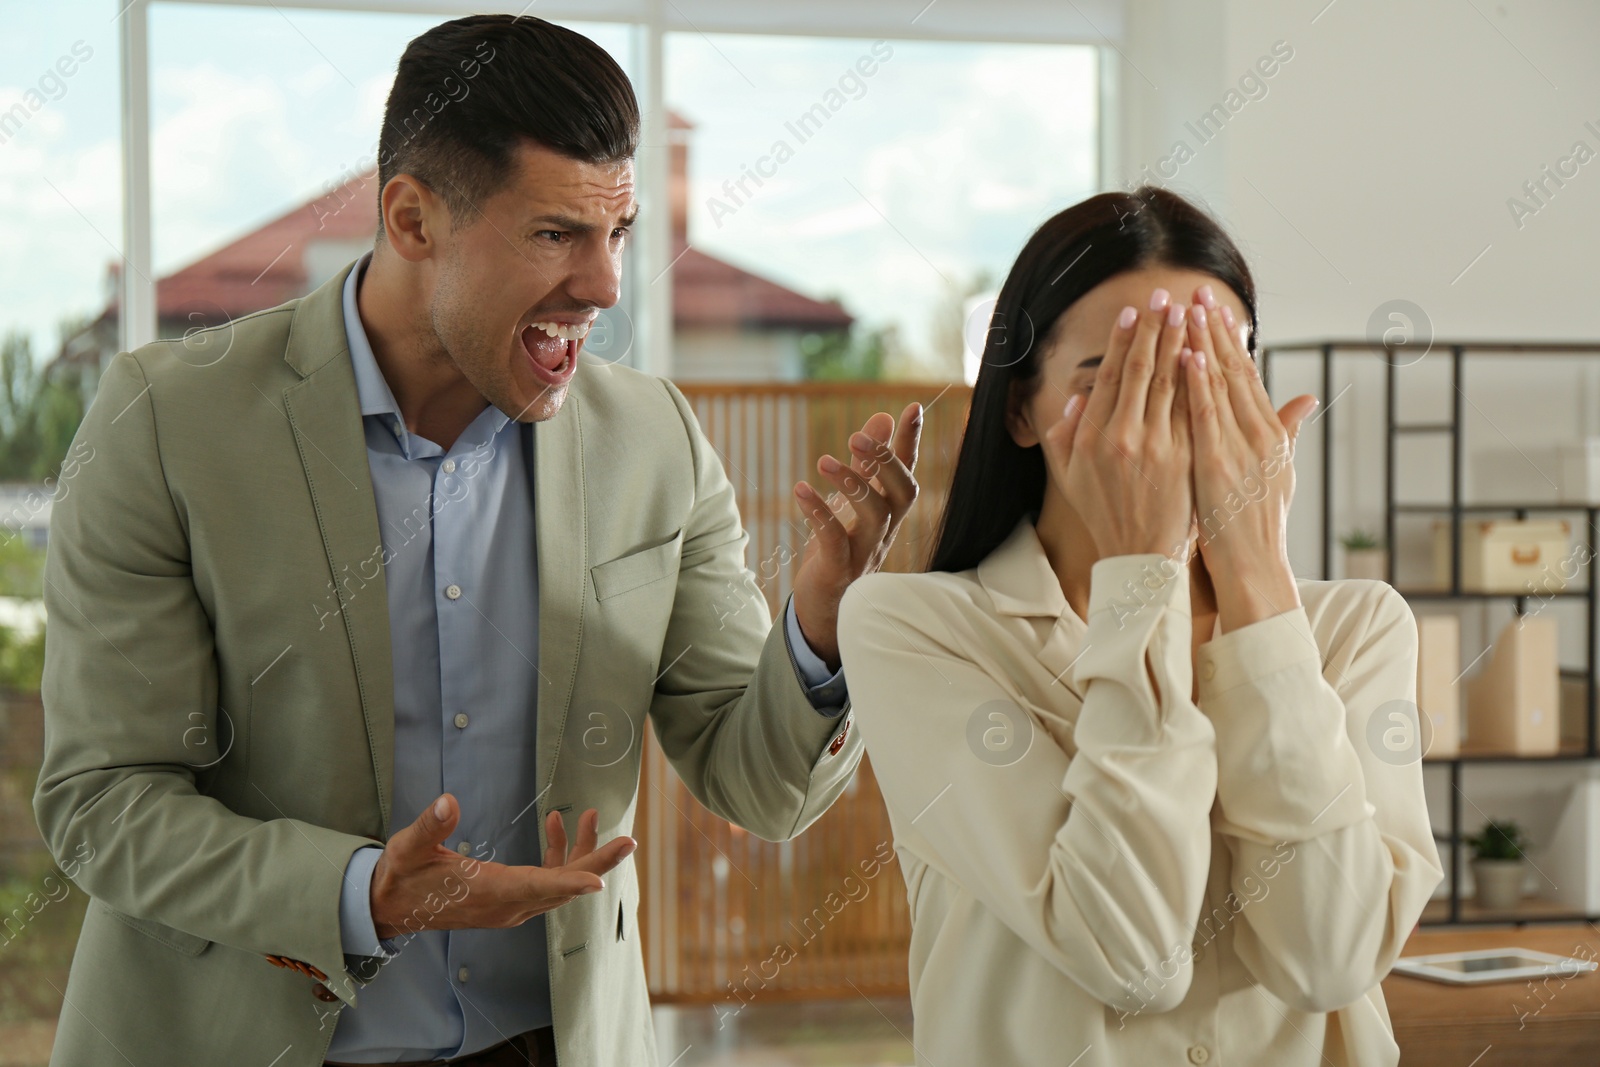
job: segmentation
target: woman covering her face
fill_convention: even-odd
[[[890,814],[913,917],[910,970],[918,1064],[1011,1067],[1217,1063],[1237,1067],[1390,1066],[1399,1060],[1380,985],[1443,874],[1425,808],[1420,763],[1368,742],[1369,723],[1415,722],[1416,626],[1405,600],[1384,582],[1296,580],[1285,549],[1294,439],[1317,400],[1301,395],[1275,411],[1255,367],[1256,290],[1240,251],[1214,221],[1176,194],[1149,187],[1093,197],[1048,220],[1029,240],[1000,292],[940,533],[927,573],[872,575],[852,585],[841,606],[840,637],[856,715]]]

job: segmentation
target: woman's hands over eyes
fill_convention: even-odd
[[[1247,324],[1238,322],[1230,308],[1216,300],[1210,286],[1200,286],[1187,316],[1189,358],[1184,360],[1194,457],[1193,482],[1201,553],[1214,581],[1224,631],[1289,610],[1300,602],[1287,555],[1286,522],[1294,487],[1293,448],[1302,423],[1317,406],[1317,398],[1303,393],[1275,411],[1247,346]]]
[[[1101,557],[1155,552],[1187,558],[1193,508],[1191,430],[1179,357],[1188,333],[1183,306],[1172,303],[1166,290],[1156,289],[1147,309],[1124,308],[1115,324],[1089,397],[1076,394],[1067,401],[1065,417],[1045,433],[1044,452],[1053,477],[1089,530]]]
[[[1155,290],[1148,309],[1124,308],[1113,329],[1090,395],[1069,398],[1064,418],[1046,433],[1044,451],[1052,475],[1086,525],[1101,556],[1156,552],[1187,561],[1192,524],[1197,518],[1200,549],[1215,585],[1224,630],[1287,610],[1299,601],[1287,557],[1286,522],[1294,487],[1293,446],[1301,425],[1318,404],[1316,398],[1302,394],[1275,411],[1248,350],[1247,326],[1203,284],[1188,308],[1173,302],[1165,290]]]

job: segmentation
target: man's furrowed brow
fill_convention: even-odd
[[[591,233],[600,228],[596,223],[575,217],[557,213],[537,216],[530,220],[528,228],[530,232],[545,228],[559,229],[582,235]],[[637,219],[639,207],[635,206],[629,214],[615,225],[622,228],[630,228]]]

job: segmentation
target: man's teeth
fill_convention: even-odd
[[[590,324],[586,323],[571,325],[549,322],[534,322],[531,327],[542,331],[552,338],[558,338],[569,341],[576,341],[584,339],[589,331]]]

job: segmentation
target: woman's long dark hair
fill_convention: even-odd
[[[1182,197],[1159,187],[1143,186],[1130,193],[1104,193],[1081,202],[1048,219],[1028,240],[1001,289],[993,312],[957,463],[928,571],[959,571],[974,567],[1007,538],[1021,519],[1039,512],[1048,476],[1040,445],[1024,448],[1015,443],[1006,423],[1013,390],[1019,403],[1030,399],[1039,385],[1039,372],[1054,326],[1072,303],[1103,282],[1123,272],[1158,266],[1199,271],[1221,280],[1239,296],[1249,315],[1251,353],[1255,349],[1257,301],[1253,279],[1241,253],[1214,218]]]

